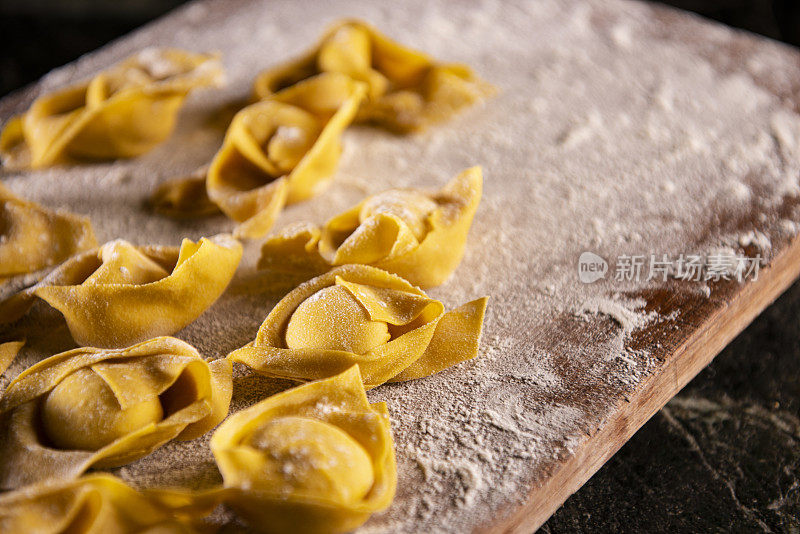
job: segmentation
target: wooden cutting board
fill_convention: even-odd
[[[223,217],[177,222],[151,214],[143,203],[157,184],[207,162],[220,142],[228,110],[246,95],[257,71],[305,51],[329,23],[344,17],[362,17],[393,37],[445,60],[466,62],[501,90],[496,97],[427,132],[404,138],[361,126],[347,131],[342,164],[330,188],[318,197],[285,210],[275,228],[300,220],[320,222],[370,194],[392,187],[438,187],[463,168],[479,163],[485,168],[485,190],[463,262],[450,281],[431,293],[452,307],[482,294],[491,296],[479,358],[424,380],[383,386],[368,395],[389,404],[398,456],[399,486],[394,505],[365,524],[362,532],[530,532],[539,526],[800,273],[800,183],[800,57],[798,51],[656,6],[619,1],[449,2],[444,0],[316,2],[283,0],[212,0],[192,4],[44,78],[40,83],[0,101],[0,119],[21,111],[41,92],[81,79],[146,46],[177,46],[199,51],[221,50],[228,72],[228,88],[192,96],[170,141],[136,160],[1,175],[12,190],[44,204],[90,215],[101,240],[124,238],[137,243],[177,244],[183,236],[195,238],[232,229]],[[177,335],[214,359],[248,342],[281,294],[255,267],[259,244],[251,243],[239,274],[218,304]],[[205,439],[171,444],[115,472],[135,484],[204,487],[220,482]],[[0,385],[35,361],[73,346],[61,318],[37,309],[27,320],[0,331],[1,339],[24,335],[30,342]],[[238,410],[289,385],[254,376],[242,368],[236,371],[233,410]],[[681,254],[706,266],[697,281],[678,279]],[[736,264],[752,269],[760,256],[759,273],[742,271],[743,280],[713,272]],[[212,520],[233,532],[240,526],[228,511],[218,510]],[[589,283],[592,272],[606,275]],[[641,262],[641,272],[626,268]]]

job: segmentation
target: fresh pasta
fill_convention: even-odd
[[[324,74],[306,80],[245,108],[236,114],[228,129],[222,146],[213,159],[206,173],[184,179],[173,180],[159,187],[151,198],[151,203],[157,211],[174,216],[206,214],[213,211],[213,204],[239,225],[233,234],[242,238],[260,238],[268,232],[284,205],[308,199],[319,191],[331,178],[338,164],[341,151],[341,134],[353,119],[366,90],[364,85],[341,74]],[[205,180],[207,199],[200,193],[199,186]]]
[[[39,97],[23,115],[10,119],[0,135],[0,152],[5,166],[40,168],[63,163],[85,160],[128,158],[143,154],[167,138],[174,128],[179,110],[190,91],[196,88],[218,85],[222,82],[222,68],[217,56],[191,53],[175,49],[152,49],[143,50],[85,82]]]
[[[8,489],[48,479],[67,479],[76,477],[90,467],[113,467],[123,465],[146,455],[172,439],[189,440],[201,436],[215,426],[227,415],[232,391],[230,362],[222,359],[209,363],[190,345],[174,338],[160,337],[123,349],[79,348],[50,357],[30,367],[11,382],[0,400],[0,414],[7,423],[2,427],[0,443],[0,487]]]
[[[24,345],[26,341],[13,341],[9,342],[0,343],[0,377],[6,371]]]
[[[301,381],[325,378],[343,371],[358,363],[366,386],[371,388],[388,381],[404,381],[428,376],[477,355],[487,298],[480,298],[446,314],[443,303],[429,297],[421,290],[399,277],[376,268],[362,265],[346,265],[334,269],[297,287],[277,304],[263,322],[254,341],[227,356],[234,361],[245,364],[264,375]]]
[[[155,246],[137,247],[123,240],[112,241],[99,248],[74,257],[57,268],[40,282],[0,304],[0,323],[13,321],[27,311],[35,297],[42,299],[63,314],[73,338],[81,345],[116,348],[125,346],[157,336],[175,333],[198,317],[221,295],[233,277],[242,255],[241,244],[229,236],[221,235],[211,239],[201,238],[197,243],[185,238],[180,248]]]
[[[321,228],[309,224],[295,225],[267,239],[262,247],[259,265],[261,269],[298,273],[318,274],[338,265],[357,263],[374,266],[396,274],[414,284],[424,287],[433,287],[441,284],[449,278],[463,257],[468,233],[482,195],[482,175],[480,167],[473,167],[462,172],[438,192],[432,193],[411,189],[394,189],[374,195],[331,219]]]
[[[367,399],[357,365],[336,376],[301,386],[271,397],[228,418],[215,432],[211,441],[211,448],[224,479],[227,504],[235,510],[256,530],[271,533],[303,532],[312,534],[347,532],[361,525],[373,513],[386,508],[393,500],[397,478],[393,444],[387,407],[384,403],[370,404]]]
[[[5,279],[38,271],[60,263],[77,253],[96,247],[97,243],[93,229],[88,218],[60,211],[51,211],[35,203],[21,199],[0,183],[0,284]]]
[[[367,84],[369,91],[358,113],[357,121],[374,123],[401,133],[419,130],[434,122],[444,120],[460,110],[477,102],[493,92],[492,86],[478,78],[466,65],[441,63],[423,53],[397,43],[362,21],[347,20],[337,24],[326,33],[316,47],[298,59],[262,72],[254,83],[254,96],[260,99],[266,98],[276,92],[320,73],[331,72],[341,73]]]
[[[11,533],[40,534],[79,534],[138,533],[190,534],[201,531],[194,528],[190,518],[176,516],[174,511],[142,492],[137,491],[118,478],[106,473],[98,473],[84,476],[75,480],[42,482],[11,492],[0,495],[0,531]]]

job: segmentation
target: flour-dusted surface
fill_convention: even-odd
[[[330,22],[345,17],[362,17],[395,38],[444,60],[466,62],[501,90],[494,98],[427,132],[404,138],[361,126],[347,131],[341,167],[328,191],[309,201],[286,209],[275,229],[299,220],[323,221],[369,195],[397,186],[438,188],[462,169],[479,163],[485,170],[485,193],[471,232],[464,261],[450,281],[430,293],[452,307],[482,295],[491,295],[479,358],[413,383],[385,385],[368,393],[371,400],[389,403],[398,455],[399,487],[393,506],[364,525],[362,532],[464,531],[499,520],[521,505],[527,493],[577,452],[646,378],[658,373],[669,354],[657,337],[638,334],[694,325],[677,311],[655,308],[652,299],[666,292],[713,303],[717,286],[700,282],[614,281],[613,259],[623,254],[726,254],[732,258],[758,254],[770,260],[797,233],[800,160],[800,120],[791,99],[799,87],[796,52],[651,6],[615,1],[461,2],[456,6],[444,0],[396,2],[213,1],[192,4],[99,52],[50,74],[35,88],[0,102],[2,119],[24,109],[38,93],[83,78],[135,51],[154,45],[222,51],[229,84],[226,89],[193,94],[181,116],[179,129],[169,141],[138,160],[2,175],[12,190],[46,205],[89,215],[101,241],[122,238],[138,244],[178,244],[183,236],[194,238],[232,229],[224,217],[178,222],[151,214],[143,204],[158,183],[206,164],[219,145],[231,104],[247,96],[256,72],[307,50]],[[248,342],[285,289],[253,271],[259,248],[252,243],[229,291],[205,314],[177,335],[214,359]],[[208,486],[220,482],[206,438],[171,444],[117,472],[138,485]],[[13,377],[29,364],[72,346],[62,318],[42,306],[15,327],[0,330],[0,341],[24,334],[29,343],[5,377]],[[232,410],[238,410],[289,385],[252,375],[238,368]],[[587,249],[612,261],[607,279],[582,285],[577,274],[577,258]],[[237,529],[224,510],[213,519]]]

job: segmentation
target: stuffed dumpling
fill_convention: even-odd
[[[138,247],[121,240],[109,242],[99,248],[74,257],[57,268],[40,282],[0,304],[0,323],[13,321],[26,312],[36,296],[62,312],[73,337],[78,344],[102,347],[122,347],[160,335],[171,335],[193,321],[219,298],[233,277],[242,255],[242,244],[228,236],[220,235],[211,239],[201,238],[197,243],[185,238],[180,248],[156,246]]]
[[[398,132],[407,132],[421,129],[431,123],[445,119],[460,110],[482,99],[493,91],[490,85],[480,79],[466,65],[441,63],[420,52],[394,42],[364,22],[351,20],[341,22],[328,31],[315,48],[300,58],[262,72],[253,84],[255,97],[261,99],[310,77],[325,72],[342,73],[368,85],[368,94],[358,113],[357,121],[374,123]]]
[[[245,364],[263,375],[305,381],[330,377],[358,363],[366,386],[371,388],[388,381],[404,381],[428,376],[477,355],[487,298],[480,298],[446,314],[443,304],[401,278],[376,268],[362,265],[349,265],[336,268],[299,286],[288,294],[272,309],[261,326],[254,341],[227,356],[234,361]]]
[[[0,183],[0,284],[5,279],[15,276],[35,272],[60,263],[77,253],[96,247],[97,244],[93,230],[88,218],[60,211],[51,211],[35,203],[21,199]]]
[[[189,440],[201,436],[215,426],[227,415],[232,391],[230,362],[222,359],[209,363],[190,345],[175,338],[161,337],[124,349],[79,348],[50,357],[30,367],[11,382],[0,400],[0,415],[4,423],[0,431],[0,487],[8,489],[47,479],[66,479],[76,477],[90,467],[113,467],[123,465],[146,455],[172,439]]]
[[[336,376],[298,387],[271,397],[228,418],[215,432],[210,445],[227,488],[226,503],[235,510],[256,530],[271,533],[302,532],[312,534],[347,532],[364,523],[372,513],[385,509],[393,501],[397,477],[389,417],[385,403],[368,404],[357,365]]]
[[[222,146],[203,175],[169,182],[156,190],[151,201],[157,211],[173,215],[201,215],[209,212],[209,200],[239,225],[235,232],[236,237],[257,238],[266,234],[285,204],[304,200],[316,194],[332,177],[340,157],[342,132],[352,121],[365,93],[365,86],[341,74],[324,74],[304,81],[277,93],[238,112],[229,126]],[[207,199],[199,194],[198,183],[205,178]]]
[[[0,150],[5,166],[38,168],[79,160],[127,158],[143,154],[167,138],[174,128],[178,112],[189,92],[196,88],[221,84],[223,74],[219,58],[214,55],[190,53],[182,50],[150,48],[143,50],[85,82],[39,97],[23,115],[10,119],[0,136]]]
[[[308,224],[291,227],[267,239],[262,246],[259,268],[277,271],[312,274],[323,272],[332,266],[355,263],[371,265],[394,273],[419,286],[430,287],[440,285],[449,278],[463,257],[468,233],[482,195],[482,175],[480,167],[473,167],[462,172],[439,191],[431,193],[413,189],[393,189],[371,196],[352,208],[332,218],[321,229]]]

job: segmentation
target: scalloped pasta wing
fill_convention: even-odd
[[[93,229],[88,218],[61,211],[51,211],[35,203],[21,199],[0,183],[0,283],[6,278],[35,272],[60,263],[77,253],[98,246]]]
[[[176,516],[173,509],[163,506],[161,502],[135,490],[116,477],[109,474],[101,473],[86,476],[72,481],[47,482],[27,487],[17,491],[0,495],[0,532],[23,532],[27,534],[51,534],[67,532],[74,534],[91,534],[111,532],[142,532],[178,534],[189,534],[200,531],[194,529],[190,520]]]

